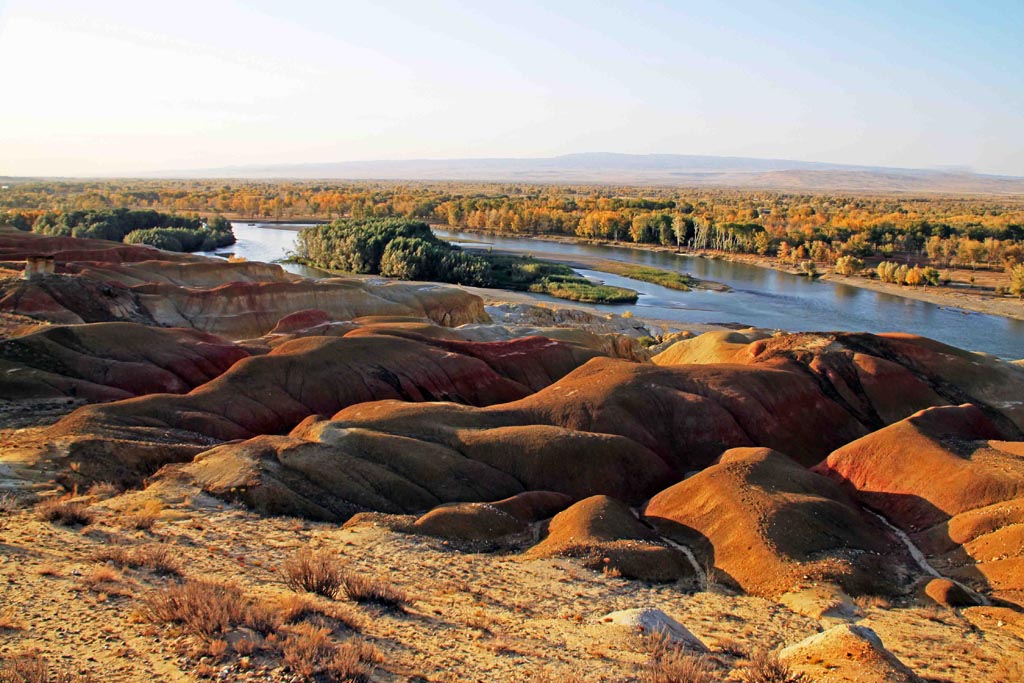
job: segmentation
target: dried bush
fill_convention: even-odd
[[[280,597],[276,602],[274,610],[280,620],[285,624],[294,624],[306,620],[319,620],[320,625],[325,625],[324,620],[331,620],[344,627],[354,631],[359,631],[363,626],[358,614],[354,613],[346,606],[336,603],[326,604],[318,604],[312,599],[303,594],[290,593]]]
[[[261,602],[250,602],[247,606],[244,619],[246,625],[264,635],[269,635],[277,632],[286,621],[276,605],[271,606]]]
[[[0,667],[0,683],[91,683],[92,679],[87,675],[82,675],[63,668],[54,670],[50,668],[46,659],[36,654],[20,654],[5,660]]]
[[[643,673],[641,679],[643,683],[715,683],[717,677],[711,664],[703,657],[691,656],[679,651],[666,653],[663,657],[652,659]]]
[[[138,530],[150,530],[155,524],[163,510],[163,505],[160,500],[152,499],[147,501],[141,508],[123,514],[120,519],[121,523],[126,527]]]
[[[340,562],[335,554],[327,550],[315,551],[307,547],[298,551],[284,562],[282,568],[286,584],[293,589],[315,593],[333,599],[337,596],[342,584],[343,571]]]
[[[329,629],[317,627],[309,624],[300,624],[295,626],[281,644],[281,650],[284,663],[288,665],[298,674],[305,677],[311,677],[324,670],[328,661],[334,653],[334,646],[331,641]]]
[[[0,514],[4,515],[16,513],[22,506],[21,502],[17,496],[8,492],[0,494]]]
[[[248,602],[242,592],[236,586],[203,580],[192,579],[147,595],[144,599],[144,616],[156,623],[177,623],[182,625],[190,632],[205,638],[222,634],[235,626],[245,624],[248,616]]]
[[[337,646],[333,656],[326,666],[326,673],[334,680],[349,683],[364,683],[370,680],[374,664],[382,663],[383,657],[380,652],[370,644],[357,640],[349,640]]]
[[[351,640],[338,644],[332,641],[329,629],[306,624],[301,624],[292,628],[289,634],[281,644],[282,660],[299,675],[308,679],[324,675],[328,680],[350,683],[363,683],[369,680],[373,664],[383,661],[383,657],[374,647],[362,641]]]
[[[88,490],[87,495],[98,500],[105,500],[116,496],[120,494],[121,490],[118,486],[111,482],[100,482],[92,485]]]
[[[130,549],[119,546],[110,546],[100,549],[93,553],[92,560],[100,562],[111,562],[121,567],[140,568],[147,569],[159,575],[180,575],[181,571],[179,562],[170,546],[153,543]]]
[[[404,591],[373,577],[356,574],[343,574],[342,588],[347,597],[360,604],[373,604],[385,607],[401,609],[412,601]]]
[[[744,683],[812,683],[810,679],[802,674],[794,673],[785,663],[781,662],[775,653],[762,651],[755,654],[750,660],[747,666],[739,672],[740,680]]]
[[[94,569],[83,577],[83,581],[87,586],[93,590],[108,590],[112,585],[120,582],[123,578],[118,572],[111,568],[104,566]]]
[[[94,518],[93,513],[88,509],[88,505],[79,501],[74,501],[67,498],[53,498],[42,501],[34,507],[37,518],[43,521],[69,526],[91,524]]]

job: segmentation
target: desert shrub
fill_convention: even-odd
[[[641,679],[643,683],[715,683],[717,677],[712,666],[704,657],[693,656],[677,651],[671,652],[660,658],[652,659],[643,672]]]
[[[347,597],[360,604],[373,604],[391,608],[402,608],[411,602],[409,596],[402,590],[375,578],[359,574],[347,573],[343,575],[342,588]]]
[[[79,674],[64,668],[51,668],[46,659],[36,654],[27,653],[14,656],[4,660],[0,667],[0,683],[91,683],[91,676]]]
[[[775,653],[762,651],[755,654],[744,668],[739,672],[740,680],[744,683],[812,683],[810,679],[802,674],[794,673],[787,664],[781,662]]]
[[[326,549],[317,551],[307,547],[300,550],[285,561],[282,567],[286,583],[291,588],[318,594],[333,599],[337,596],[342,584],[343,572],[340,562],[335,554]]]
[[[92,485],[89,489],[87,493],[89,496],[98,500],[103,500],[111,498],[117,495],[122,491],[112,482],[99,482]]]
[[[327,664],[326,671],[332,680],[356,683],[364,683],[369,680],[374,664],[382,663],[383,658],[379,651],[371,645],[361,640],[349,640],[335,647],[334,655]]]
[[[120,520],[123,525],[129,528],[140,530],[151,530],[163,509],[163,504],[158,500],[152,499],[145,502],[142,507],[123,514]]]
[[[131,549],[118,546],[110,546],[102,548],[93,553],[92,560],[100,562],[110,562],[121,567],[144,568],[161,575],[181,575],[179,560],[170,546],[157,543],[152,543]]]
[[[352,640],[337,644],[330,638],[330,630],[308,624],[301,624],[292,628],[290,632],[281,644],[282,660],[300,675],[309,679],[319,676],[324,676],[329,680],[356,683],[361,683],[369,680],[372,664],[382,661],[380,653],[372,646],[362,641]]]
[[[22,507],[22,505],[17,496],[11,493],[2,493],[0,496],[0,515],[12,514]]]
[[[122,577],[117,571],[106,566],[102,566],[94,569],[83,577],[83,582],[93,590],[103,590],[107,588],[112,584],[115,584],[121,581]]]
[[[67,526],[82,525],[90,524],[94,518],[86,503],[65,498],[51,498],[43,501],[35,506],[35,512],[38,519]]]
[[[359,631],[363,625],[358,615],[345,606],[337,603],[319,604],[304,594],[289,593],[278,598],[274,605],[274,611],[283,624],[293,624],[308,620],[314,620],[323,626],[326,620],[331,620],[344,627],[354,631]]]
[[[248,616],[248,603],[243,593],[236,586],[209,581],[192,579],[145,596],[143,613],[151,621],[157,623],[174,623],[182,625],[187,631],[206,638],[222,634],[236,626],[245,624]]]
[[[331,641],[329,629],[322,628],[307,624],[300,624],[295,626],[281,644],[282,660],[298,674],[305,677],[311,677],[320,672],[324,669],[328,660],[334,652],[334,646]]]

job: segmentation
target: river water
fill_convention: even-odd
[[[674,270],[731,286],[732,292],[689,291],[683,292],[596,271],[580,270],[580,274],[640,292],[637,304],[597,306],[600,310],[621,313],[628,309],[640,318],[697,323],[741,323],[758,327],[796,331],[828,331],[907,332],[929,337],[961,348],[986,352],[1010,359],[1024,358],[1024,322],[996,316],[979,314],[836,283],[807,278],[740,263],[628,248],[555,242],[435,229],[436,235],[454,242],[522,254],[535,254],[565,257],[593,257]],[[232,223],[238,243],[226,250],[253,261],[275,261],[294,248],[296,233],[291,229]],[[322,277],[321,271],[291,264],[283,264],[288,271],[310,277]],[[537,296],[549,302],[551,297]]]

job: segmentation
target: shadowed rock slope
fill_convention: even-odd
[[[825,477],[815,474],[778,452],[763,448],[738,448],[725,452],[718,463],[656,495],[647,505],[643,513],[665,536],[693,547],[698,556],[714,567],[720,579],[753,594],[778,595],[810,582],[836,583],[852,594],[891,589],[904,569],[888,556],[897,544],[879,523],[861,511],[837,484]]]
[[[592,356],[593,352],[540,338],[481,344],[384,335],[341,337],[313,337],[297,339],[278,346],[266,355],[245,358],[219,377],[182,396],[159,394],[107,404],[82,407],[50,428],[48,435],[66,445],[65,450],[83,476],[102,479],[128,479],[154,471],[159,464],[184,458],[221,441],[250,438],[262,434],[283,434],[310,415],[333,413],[349,405],[388,398],[406,401],[451,401],[479,406],[523,398],[540,385],[548,384]]]
[[[1024,606],[1024,442],[1003,440],[1004,433],[974,405],[928,409],[840,448],[814,470],[838,482],[863,504],[881,514],[911,537],[938,572],[962,581],[978,591]]]
[[[580,558],[586,566],[619,574],[627,578],[655,581],[674,581],[695,575],[694,568],[682,552],[665,544],[652,530],[640,522],[627,506],[609,496],[599,495],[587,498],[558,514],[547,525],[543,540],[528,551],[525,557],[569,557]]]
[[[53,326],[34,333],[0,342],[0,400],[70,396],[96,402],[115,400],[157,392],[184,393],[215,378],[249,354],[237,346],[218,337],[189,329],[148,327],[131,323],[99,323],[90,325]]]
[[[925,338],[907,334],[827,333],[797,333],[757,339],[758,334],[710,333],[678,343],[652,360],[657,364],[670,366],[685,363],[730,363],[786,369],[813,378],[824,394],[841,405],[872,431],[930,406],[972,403],[1008,433],[1020,435],[1024,427],[1024,373],[1019,365],[959,349]]]

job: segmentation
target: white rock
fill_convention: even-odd
[[[624,627],[645,634],[659,634],[688,649],[703,652],[707,652],[707,647],[685,627],[659,609],[642,608],[612,612],[601,618],[601,622]]]

